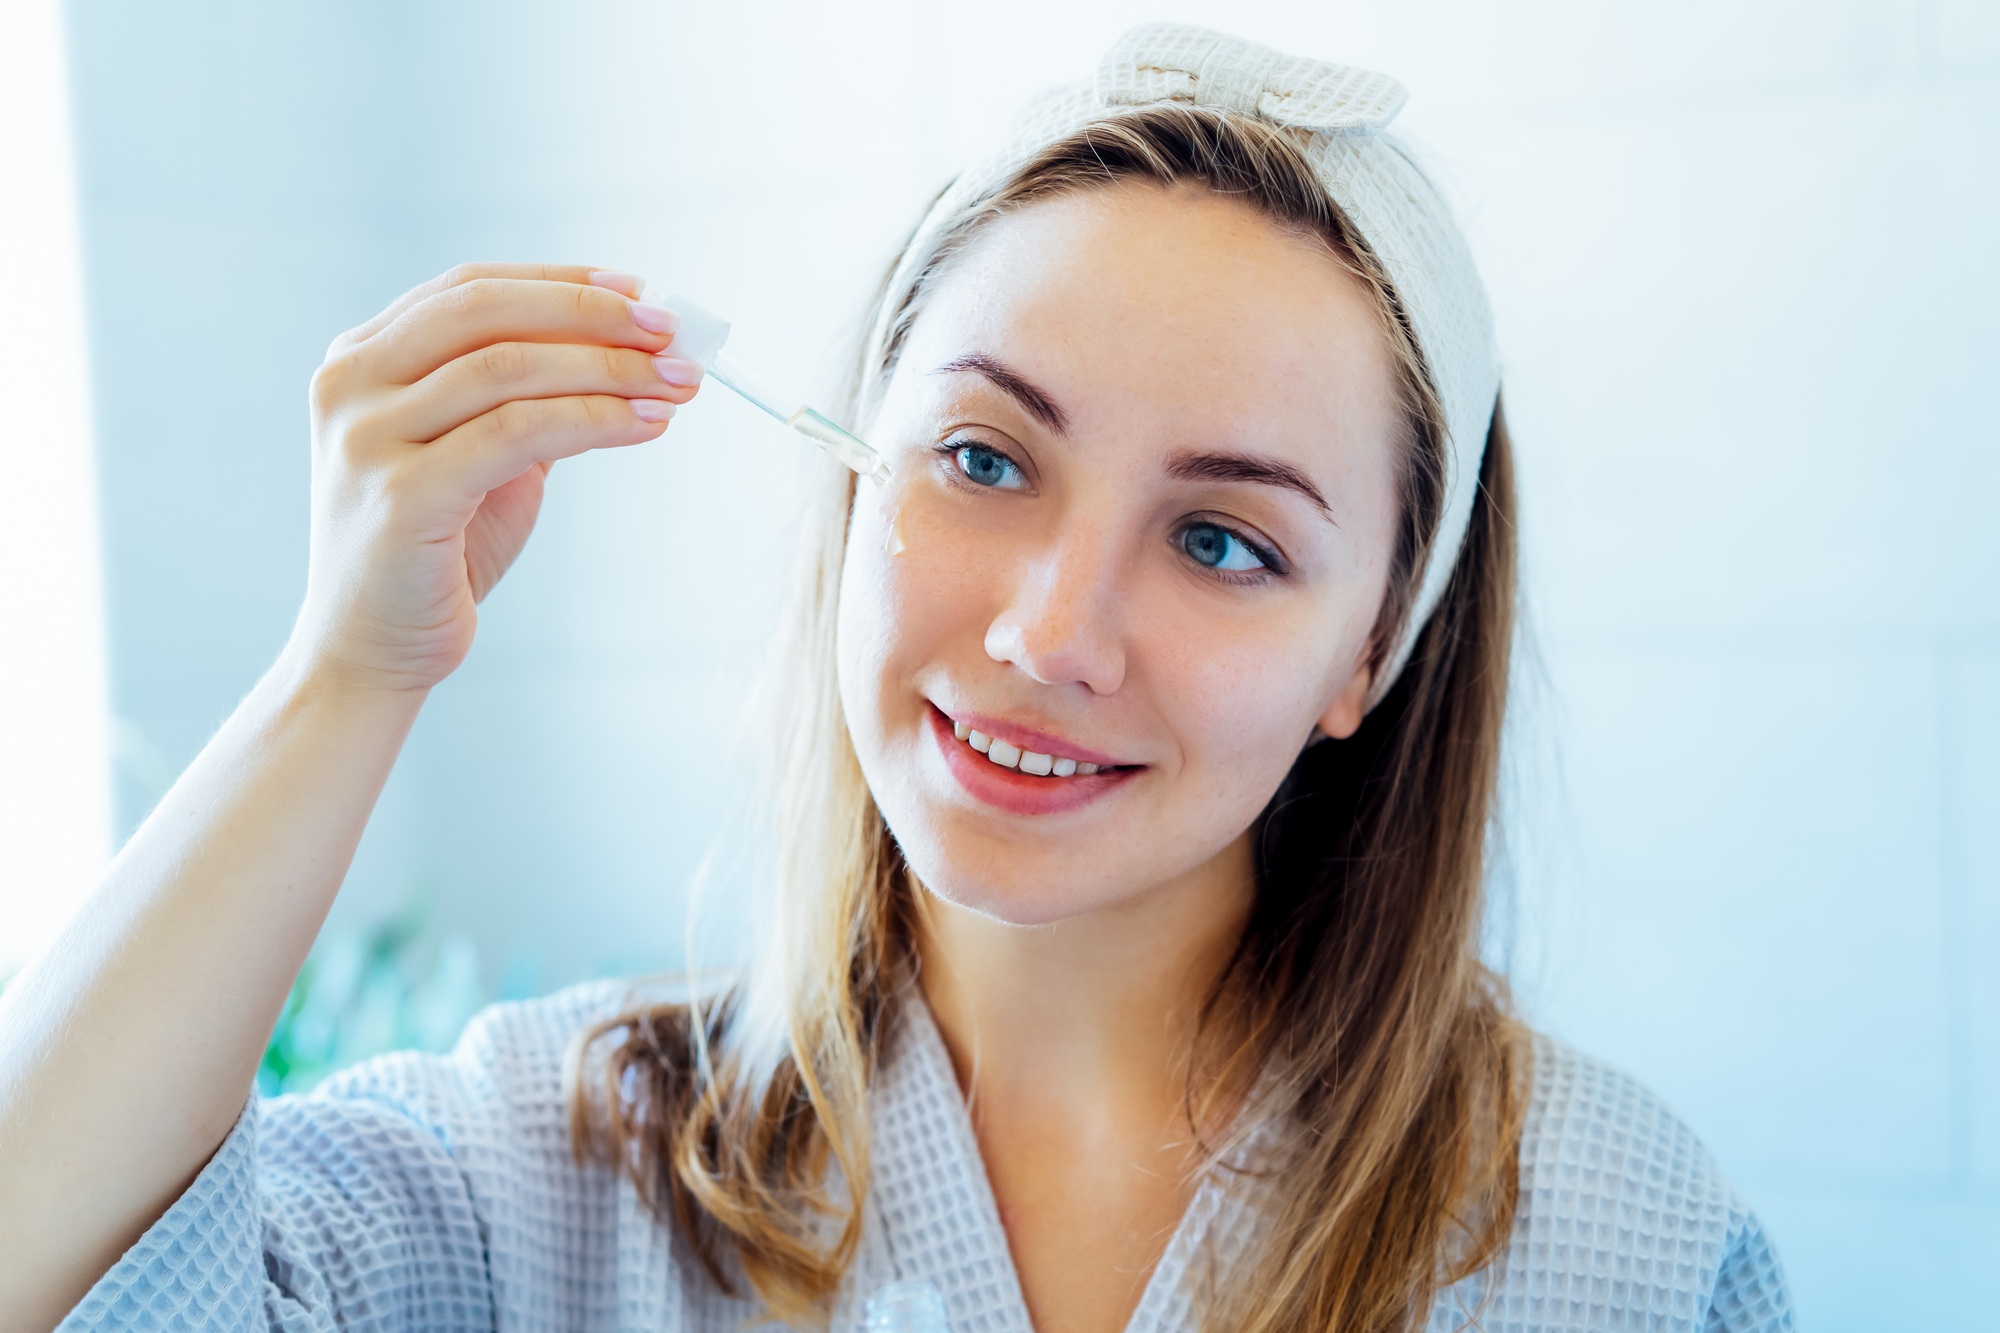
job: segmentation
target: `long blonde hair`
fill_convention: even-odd
[[[1352,738],[1309,746],[1258,820],[1258,890],[1248,926],[1206,1008],[1188,1090],[1189,1120],[1205,1135],[1207,1111],[1258,1081],[1257,1119],[1287,1125],[1284,1171],[1267,1182],[1266,1230],[1243,1270],[1228,1276],[1206,1310],[1208,1326],[1259,1333],[1409,1329],[1443,1285],[1486,1266],[1506,1239],[1515,1210],[1525,1048],[1499,982],[1478,960],[1484,866],[1494,801],[1516,587],[1510,442],[1495,408],[1472,521],[1448,586],[1397,682]],[[842,716],[835,680],[835,619],[854,478],[830,467],[812,525],[774,713],[772,931],[742,983],[709,1002],[647,1006],[587,1032],[573,1061],[572,1125],[579,1155],[616,1163],[725,1289],[746,1285],[776,1318],[822,1321],[858,1244],[870,1166],[866,1090],[915,982],[915,888],[866,786]],[[877,295],[890,335],[873,363],[854,367],[853,413],[865,415],[938,278],[993,219],[1047,198],[1126,182],[1204,188],[1233,197],[1323,248],[1373,291],[1398,362],[1407,427],[1390,585],[1373,634],[1378,659],[1407,619],[1443,495],[1442,412],[1391,283],[1315,175],[1292,133],[1235,113],[1165,104],[1116,113],[1051,146],[940,230],[902,288]]]

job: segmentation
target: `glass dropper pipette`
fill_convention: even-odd
[[[668,351],[697,363],[711,377],[831,454],[835,459],[858,474],[885,485],[891,477],[890,468],[874,448],[795,396],[781,391],[722,350],[730,331],[729,323],[682,295],[659,298],[649,293],[642,299],[664,306],[679,315],[681,322]]]

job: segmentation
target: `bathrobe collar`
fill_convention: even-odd
[[[953,1333],[1033,1333],[1017,1272],[949,1054],[926,1003],[914,995],[906,1005],[891,1056],[879,1071],[871,1089],[872,1184],[864,1214],[864,1234],[835,1326],[859,1326],[867,1295],[892,1281],[920,1280],[933,1282],[946,1298]],[[1145,1288],[1125,1333],[1196,1333],[1201,1295],[1212,1286],[1215,1275],[1242,1258],[1255,1236],[1261,1178],[1225,1168],[1207,1171]],[[1254,1132],[1230,1160],[1240,1167],[1270,1144],[1269,1132]]]

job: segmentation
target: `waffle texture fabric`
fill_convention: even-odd
[[[988,198],[1041,150],[1094,124],[1149,105],[1179,104],[1257,118],[1300,134],[1309,163],[1363,241],[1383,264],[1413,333],[1446,421],[1445,496],[1432,546],[1407,626],[1372,688],[1370,704],[1386,695],[1450,578],[1469,519],[1500,379],[1491,312],[1483,284],[1451,209],[1403,144],[1385,131],[1407,99],[1405,88],[1384,74],[1302,57],[1194,25],[1150,22],[1125,33],[1102,58],[1092,81],[1054,88],[1026,104],[1002,139],[956,179],[921,221],[892,276],[872,338],[869,365],[883,365],[898,309],[953,219]]]
[[[719,1292],[672,1233],[645,1211],[628,1182],[571,1158],[561,1079],[566,1049],[582,1026],[618,1012],[633,996],[625,985],[601,983],[482,1012],[450,1055],[395,1054],[352,1069],[308,1095],[254,1101],[195,1182],[100,1280],[60,1327],[77,1330],[648,1330],[666,1333],[737,1333],[756,1322],[754,1309]],[[1794,1327],[1783,1273],[1761,1226],[1690,1131],[1636,1082],[1554,1042],[1538,1039],[1518,1216],[1509,1245],[1493,1266],[1442,1295],[1427,1326],[1435,1333],[1474,1325],[1496,1333],[1788,1330]],[[875,1157],[861,1247],[834,1315],[835,1330],[858,1330],[865,1296],[895,1280],[930,1280],[946,1297],[953,1333],[1033,1333],[947,1050],[919,1002],[871,1091]],[[1194,1333],[1205,1274],[1234,1261],[1254,1243],[1260,1212],[1241,1175],[1219,1170],[1204,1181],[1136,1308],[1127,1333]]]

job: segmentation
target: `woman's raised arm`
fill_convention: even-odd
[[[312,533],[306,599],[282,655],[135,834],[67,930],[0,996],[0,1328],[50,1328],[201,1171],[240,1113],[274,1021],[346,871],[369,814],[423,699],[469,650],[479,601],[520,552],[536,518],[548,467],[562,456],[656,439],[699,371],[660,354],[672,336],[672,316],[636,302],[638,279],[580,267],[467,265],[410,292],[373,320],[336,340],[313,383]]]

